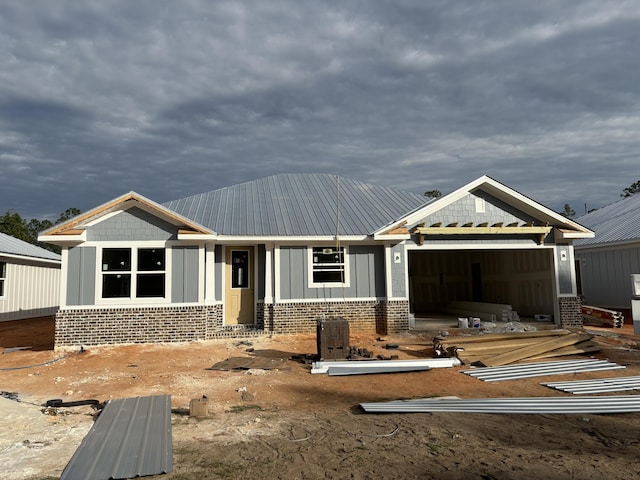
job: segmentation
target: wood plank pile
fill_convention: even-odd
[[[458,315],[465,317],[476,317],[486,321],[502,321],[506,322],[515,321],[519,321],[519,315],[513,310],[511,305],[507,304],[502,304],[482,302],[462,301],[453,301],[448,304],[444,311],[447,313]]]
[[[601,327],[620,328],[624,325],[624,317],[621,312],[594,306],[586,305],[582,305],[581,310],[583,320],[583,324]]]
[[[434,337],[434,349],[437,356],[455,356],[465,364],[471,364],[485,366],[497,366],[510,364],[522,360],[535,360],[547,358],[587,353],[599,351],[598,345],[592,340],[594,336],[587,333],[574,333],[561,329],[527,332],[517,332],[463,336],[452,336],[444,338]]]

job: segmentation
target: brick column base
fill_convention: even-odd
[[[560,326],[564,327],[579,328],[583,326],[583,322],[581,310],[581,301],[579,297],[575,296],[576,297],[560,297],[559,300],[560,322]]]

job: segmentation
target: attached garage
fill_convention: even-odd
[[[577,293],[573,243],[576,239],[593,237],[593,232],[496,181],[485,176],[453,192],[429,203],[388,227],[386,231],[400,234],[403,230],[407,235],[403,244],[406,254],[406,289],[408,293],[410,310],[416,317],[444,313],[451,302],[483,302],[509,305],[520,317],[532,317],[536,315],[551,315],[558,326],[580,326],[582,322],[580,311],[580,299]]]
[[[555,309],[554,288],[553,248],[532,250],[521,249],[513,250],[461,250],[435,251],[409,250],[409,280],[410,304],[414,315],[430,315],[445,312],[447,307],[451,302],[464,301],[510,304],[520,316],[532,317],[537,314],[553,315]]]

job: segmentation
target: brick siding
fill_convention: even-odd
[[[302,303],[293,302],[268,305],[264,310],[264,324],[266,329],[278,334],[308,334],[315,333],[317,321],[322,318],[341,317],[349,322],[350,332],[355,333],[365,333],[384,334],[408,330],[408,322],[409,306],[407,301],[398,301],[389,302],[375,301],[318,302]]]
[[[139,343],[161,343],[184,342],[227,337],[239,337],[266,334],[310,334],[316,332],[316,321],[323,317],[341,317],[348,320],[351,332],[358,333],[389,334],[408,330],[409,305],[407,301],[375,301],[362,301],[265,304],[259,303],[256,307],[256,325],[223,325],[223,305],[206,306],[115,308],[60,310],[56,313],[55,346],[88,346]]]
[[[579,297],[575,296],[575,297],[559,297],[560,325],[563,327],[583,327],[583,321],[581,311],[581,301]]]

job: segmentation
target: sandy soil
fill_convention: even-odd
[[[70,401],[96,399],[102,402],[110,399],[162,394],[172,395],[174,471],[154,479],[345,479],[640,479],[640,414],[590,415],[424,414],[364,414],[358,404],[362,402],[454,395],[465,398],[569,395],[540,386],[541,378],[489,383],[459,373],[465,366],[423,372],[337,377],[309,374],[310,367],[298,358],[316,353],[316,336],[234,339],[170,345],[133,345],[57,351],[52,349],[53,320],[0,323],[0,390],[17,394],[20,403],[0,397],[0,479],[57,479],[94,420],[91,407],[70,407],[42,413],[42,404],[51,399]],[[595,356],[627,365],[624,371],[581,373],[579,379],[640,375],[640,350],[632,329],[589,329],[597,332],[602,351]],[[351,336],[351,344],[384,356],[397,355],[402,359],[432,357],[431,335],[405,335],[390,337]],[[208,369],[217,362],[234,357],[255,356],[284,359],[277,370],[218,371]],[[188,415],[191,398],[208,398],[209,418],[195,418]],[[385,349],[388,343],[399,343],[400,349]],[[571,379],[575,376],[553,376],[553,380]],[[23,351],[15,347],[33,346]]]

